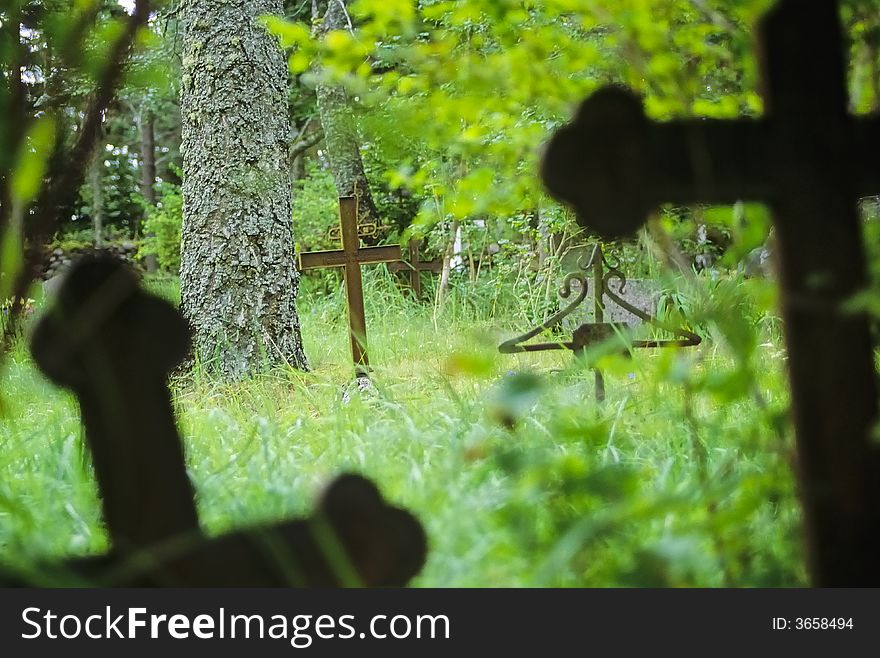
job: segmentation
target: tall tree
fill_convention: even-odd
[[[340,196],[359,196],[359,223],[379,222],[379,214],[368,185],[361,154],[357,128],[348,94],[342,85],[321,82],[316,87],[317,102],[330,166],[335,179],[337,191]],[[321,38],[331,31],[340,30],[353,31],[352,22],[347,10],[348,0],[312,0],[312,17],[316,37]]]
[[[140,111],[138,118],[140,136],[141,166],[141,193],[145,202],[150,209],[155,208],[157,201],[155,187],[156,178],[154,114],[151,108],[144,106]],[[155,272],[158,268],[156,254],[148,254],[144,259],[144,264],[148,272]],[[143,226],[138,226],[136,233],[139,237]]]
[[[184,45],[181,94],[184,214],[181,255],[181,309],[193,328],[195,353],[208,368],[231,378],[245,377],[267,364],[284,364],[303,369],[307,368],[295,302],[299,276],[294,264],[289,157],[288,73],[285,56],[261,23],[261,16],[281,13],[282,0],[183,0]]]
[[[102,176],[104,164],[103,144],[99,143],[96,148],[89,167],[88,178],[91,194],[90,211],[93,228],[93,240],[95,248],[101,248],[103,244],[104,209],[104,194]]]

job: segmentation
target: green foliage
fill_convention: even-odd
[[[861,209],[864,222],[864,237],[869,273],[870,284],[868,288],[851,300],[848,308],[857,312],[867,311],[874,320],[874,330],[875,340],[880,334],[880,196],[863,199]]]
[[[50,250],[61,249],[65,251],[86,250],[94,248],[94,232],[91,226],[83,226],[82,228],[65,230],[58,233],[49,245]],[[118,243],[131,241],[128,230],[110,225],[103,233],[104,241],[108,243]]]
[[[301,252],[341,248],[339,238],[330,236],[331,229],[339,226],[339,210],[337,192],[333,176],[330,170],[313,161],[308,161],[306,177],[296,182],[292,200],[293,227],[297,250]],[[373,188],[373,197],[382,220],[380,235],[383,242],[393,243],[398,241],[405,228],[412,220],[418,210],[418,201],[380,184]],[[324,291],[340,283],[339,271],[317,270],[306,273],[309,281],[305,284],[316,288],[323,286]]]
[[[427,199],[418,221],[424,228],[450,218],[466,219],[487,214],[509,218],[525,209],[549,206],[536,176],[539,144],[571,113],[574,104],[601,85],[613,82],[628,84],[644,94],[649,114],[662,119],[687,113],[715,117],[757,113],[762,108],[755,90],[755,75],[750,36],[752,22],[769,3],[765,0],[733,3],[719,0],[696,4],[684,0],[603,2],[562,0],[550,2],[383,2],[360,0],[351,5],[356,27],[353,33],[336,31],[315,42],[308,26],[271,19],[269,25],[292,50],[291,67],[306,83],[325,78],[345,82],[361,101],[361,119],[375,148],[388,155],[385,176],[392,186],[405,186]]]
[[[31,202],[36,196],[40,188],[46,169],[48,154],[54,141],[56,128],[55,121],[50,117],[40,117],[34,122],[29,133],[23,142],[13,172],[10,183],[11,196],[14,203],[24,206]]]
[[[155,255],[161,268],[176,275],[180,270],[181,247],[181,236],[183,216],[183,198],[179,187],[168,183],[164,183],[158,186],[159,199],[155,208],[149,210],[144,226],[145,237],[139,253],[140,257],[151,254]]]
[[[418,585],[591,586],[787,586],[805,584],[783,349],[774,283],[730,274],[742,257],[767,240],[770,222],[763,206],[663,208],[659,225],[689,255],[702,248],[693,232],[697,221],[716,228],[729,246],[718,271],[686,281],[659,268],[645,239],[608,248],[630,276],[649,275],[665,288],[658,314],[670,323],[687,325],[706,339],[696,350],[639,351],[625,357],[598,347],[576,362],[566,353],[500,357],[496,344],[545,318],[559,307],[556,288],[566,263],[558,252],[536,264],[536,240],[573,233],[572,217],[543,194],[537,174],[541,143],[599,86],[619,82],[637,90],[652,118],[754,116],[761,112],[751,38],[755,19],[771,0],[461,0],[358,0],[350,4],[355,29],[328,33],[319,43],[306,22],[266,21],[291,51],[293,116],[300,125],[315,112],[313,86],[323,80],[347,85],[368,174],[391,240],[405,240],[411,218],[435,255],[447,245],[453,220],[462,221],[463,270],[453,273],[446,302],[432,306],[412,302],[382,265],[364,269],[371,355],[378,395],[340,404],[340,383],[350,378],[344,290],[336,272],[305,276],[299,310],[313,373],[278,370],[236,385],[217,382],[197,369],[173,388],[205,527],[212,532],[307,511],[318,487],[337,471],[354,469],[376,478],[391,499],[412,508],[428,527],[433,552]],[[0,543],[0,562],[106,550],[97,497],[74,401],[44,382],[17,342],[0,377]],[[27,89],[33,121],[17,133],[0,121],[0,169],[20,207],[38,194],[53,143],[76,135],[69,118],[78,116],[121,25],[112,3],[103,6],[96,25],[80,21],[92,4],[50,1],[28,27],[26,69],[35,72],[39,55],[48,74]],[[174,15],[168,40],[146,32],[123,94],[104,125],[111,150],[102,176],[111,227],[128,229],[138,216],[135,115],[150,109],[162,134],[160,179],[176,180],[178,111],[175,104]],[[855,112],[876,111],[880,102],[880,11],[876,0],[844,3],[844,19],[851,36],[851,100]],[[293,228],[300,250],[335,248],[327,231],[339,221],[335,187],[328,171],[312,160],[294,192]],[[176,184],[159,185],[160,203],[148,213],[142,254],[155,253],[165,273],[147,280],[149,289],[177,302],[180,243],[182,200]],[[880,216],[875,198],[863,204],[873,286],[852,303],[880,318]],[[0,245],[0,301],[20,263],[21,221],[6,226]],[[605,373],[608,401],[593,402],[593,365]],[[88,241],[88,228],[59,235],[68,244]],[[5,29],[0,34],[1,61],[14,61]],[[0,83],[0,109],[9,114],[9,89]],[[88,215],[89,191],[84,189],[77,216]],[[308,3],[296,3],[294,20],[302,20]]]
[[[329,233],[332,228],[339,225],[339,211],[337,193],[333,176],[330,170],[313,161],[308,161],[306,177],[296,182],[293,194],[292,207],[294,234],[299,250],[306,251],[339,248],[339,238],[331,239]],[[418,202],[410,198],[401,198],[400,193],[378,184],[373,191],[373,196],[383,222],[382,233],[390,241],[394,241],[411,221],[417,211]]]
[[[711,338],[692,352],[641,350],[630,359],[602,356],[609,399],[601,406],[593,400],[593,373],[566,353],[499,356],[500,327],[522,327],[517,299],[485,295],[475,304],[470,283],[453,283],[448,303],[439,311],[408,300],[381,266],[365,270],[366,302],[376,395],[341,404],[339,398],[351,371],[343,291],[308,295],[301,300],[301,317],[313,373],[278,370],[246,382],[225,385],[198,372],[174,384],[174,397],[204,526],[212,535],[239,526],[308,512],[320,487],[335,473],[351,469],[375,478],[390,499],[413,510],[427,525],[431,548],[428,565],[416,584],[423,586],[793,586],[805,584],[799,511],[790,467],[792,444],[786,409],[785,365],[777,328],[767,320],[762,282],[726,281],[720,287],[705,277],[685,293]],[[106,550],[106,537],[74,401],[39,377],[19,346],[2,375],[3,404],[0,437],[0,499],[6,512],[0,530],[1,562],[25,562],[35,557]],[[150,288],[174,300],[173,279],[147,279]]]
[[[842,3],[844,22],[851,36],[850,44],[850,95],[852,109],[859,113],[868,113],[880,110],[880,2],[876,0],[847,0]]]
[[[328,169],[309,161],[306,178],[296,182],[292,202],[292,208],[294,235],[299,251],[312,251],[339,248],[338,240],[331,240],[329,234],[331,228],[339,225],[339,209],[336,189],[332,173]]]
[[[101,144],[97,155],[100,159],[99,166],[103,208],[103,226],[111,230],[115,229],[125,232],[129,237],[133,236],[138,221],[143,213],[142,197],[138,188],[139,180],[139,173],[136,156],[127,145]],[[90,184],[84,184],[80,190],[79,203],[75,213],[67,227],[72,228],[85,224],[90,226],[94,210],[93,205],[93,192]]]
[[[90,145],[81,140],[92,132],[82,128],[105,108],[89,106],[102,85],[109,92],[115,91],[115,76],[109,73],[125,63],[118,60],[121,53],[125,53],[132,34],[125,26],[135,24],[117,2],[71,2],[53,0],[31,3],[14,0],[0,7],[0,118],[0,200],[0,300],[7,297],[23,263],[22,254],[25,244],[42,225],[77,213],[76,188],[82,179],[76,175],[88,165],[80,159]],[[41,203],[47,189],[55,190],[50,204]],[[116,189],[121,197],[129,193],[121,179]],[[135,11],[135,17],[146,19],[146,14]],[[73,145],[82,146],[73,158]],[[62,185],[57,181],[70,178],[70,182]],[[41,221],[40,214],[54,215]]]

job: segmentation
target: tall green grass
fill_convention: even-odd
[[[425,523],[430,541],[430,558],[416,586],[785,586],[805,583],[798,508],[789,466],[792,454],[782,348],[773,309],[773,285],[759,281],[703,279],[677,292],[677,304],[706,340],[697,350],[640,351],[630,357],[594,350],[578,362],[567,352],[508,356],[497,354],[496,344],[534,322],[537,307],[523,307],[522,285],[538,294],[541,283],[533,278],[505,286],[490,273],[477,282],[456,282],[443,308],[414,301],[400,291],[396,279],[381,267],[365,272],[369,343],[376,391],[341,401],[351,378],[343,289],[338,281],[304,282],[300,311],[311,373],[277,369],[242,383],[222,383],[201,372],[173,382],[174,398],[203,525],[212,533],[309,512],[322,486],[339,471],[358,471],[375,479],[388,498],[411,509]],[[104,550],[107,542],[74,401],[38,375],[21,344],[8,357],[0,379],[0,562],[12,563]],[[595,402],[591,365],[599,363],[606,377],[607,401]],[[175,300],[177,281],[166,279],[147,282],[153,291]]]

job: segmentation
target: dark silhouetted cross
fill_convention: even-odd
[[[846,309],[847,303],[868,284],[857,199],[880,191],[880,122],[877,118],[855,118],[848,114],[844,42],[836,0],[781,0],[762,21],[760,36],[765,117],[755,120],[678,120],[658,124],[647,119],[637,97],[616,88],[597,92],[582,105],[573,123],[557,132],[548,147],[543,164],[543,177],[552,194],[576,207],[580,223],[609,237],[633,233],[661,203],[730,203],[742,199],[766,202],[772,209],[777,235],[783,310],[797,442],[800,489],[805,511],[812,579],[818,585],[880,585],[880,444],[871,437],[878,418],[874,353],[867,314]]]
[[[328,486],[313,517],[240,530],[210,539],[201,530],[167,385],[168,372],[188,353],[189,335],[183,318],[169,303],[142,292],[135,276],[122,263],[106,258],[84,260],[73,267],[59,289],[55,303],[35,328],[31,350],[40,369],[58,385],[72,389],[78,398],[88,446],[91,452],[112,550],[108,555],[69,562],[66,566],[102,585],[247,586],[402,586],[419,571],[425,559],[426,543],[422,527],[409,512],[387,505],[372,482],[354,474],[342,475]]]

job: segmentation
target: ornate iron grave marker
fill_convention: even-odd
[[[367,351],[367,338],[362,279],[360,268],[361,264],[373,264],[400,261],[402,257],[399,245],[369,247],[361,248],[358,221],[357,197],[339,197],[340,232],[343,249],[301,253],[298,257],[298,266],[301,271],[310,269],[328,267],[343,267],[349,319],[350,340],[352,356],[358,377],[368,377],[369,361]]]
[[[189,351],[189,335],[184,320],[170,304],[141,291],[136,278],[122,263],[106,258],[92,258],[75,264],[59,290],[54,306],[35,328],[31,352],[42,371],[57,384],[72,389],[79,400],[86,440],[92,455],[105,520],[112,546],[109,556],[73,560],[64,566],[98,584],[134,586],[149,585],[198,586],[403,586],[420,570],[426,555],[426,539],[420,523],[409,512],[387,505],[372,482],[356,475],[342,475],[328,487],[313,517],[246,529],[209,539],[201,531],[167,386],[167,374]]]
[[[442,269],[442,261],[438,259],[427,261],[421,261],[419,257],[419,252],[420,242],[412,239],[409,243],[409,258],[401,262],[389,263],[388,268],[393,272],[407,272],[409,276],[410,287],[414,298],[418,300],[422,298],[421,272],[439,273]]]
[[[591,275],[591,286],[583,272],[571,272],[565,276],[559,294],[564,300],[576,294],[565,307],[536,327],[499,345],[500,353],[516,353],[568,349],[580,356],[588,347],[616,336],[621,338],[621,349],[642,348],[686,347],[699,345],[702,341],[699,336],[684,328],[671,327],[661,322],[644,310],[633,305],[621,296],[626,286],[626,277],[619,268],[608,263],[601,245],[596,243],[587,262],[580,264],[581,269]],[[674,339],[626,339],[625,332],[631,327],[625,322],[604,322],[604,316],[606,308],[605,298],[645,322],[678,337]],[[592,289],[594,322],[582,324],[575,329],[571,341],[556,341],[537,343],[527,342],[543,333],[554,330],[585,301],[590,288]],[[598,402],[605,399],[604,378],[599,368],[595,368],[595,395]],[[618,282],[616,293],[611,285],[612,281]],[[573,291],[572,285],[576,281],[579,290]]]
[[[783,311],[797,443],[800,487],[805,513],[812,581],[819,586],[879,585],[880,577],[880,445],[870,438],[877,419],[877,389],[869,324],[865,314],[845,311],[843,305],[868,284],[856,198],[880,192],[880,120],[849,117],[844,48],[836,0],[782,0],[762,21],[760,36],[766,116],[759,120],[679,120],[661,124],[648,121],[636,96],[614,88],[597,92],[582,105],[573,123],[559,130],[547,147],[542,174],[551,194],[575,207],[580,223],[607,236],[629,235],[644,223],[649,213],[661,203],[732,203],[740,199],[765,201],[772,207],[778,240]]]

